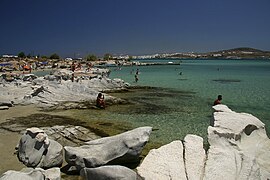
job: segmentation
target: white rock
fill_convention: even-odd
[[[22,162],[28,167],[39,167],[46,168],[57,167],[61,165],[63,161],[62,152],[63,147],[57,142],[53,140],[49,140],[47,134],[44,133],[44,131],[38,128],[29,128],[26,132],[21,138],[19,142],[17,154],[18,155],[18,159]]]
[[[45,170],[43,170],[43,174],[45,175],[45,179],[48,180],[46,179],[51,180],[61,180],[61,173],[60,168],[54,167],[56,168],[52,168]]]
[[[204,179],[245,179],[270,179],[270,157],[269,153],[270,149],[270,141],[266,134],[263,123],[257,118],[249,114],[243,113],[237,113],[231,110],[223,104],[222,108],[217,108],[220,110],[214,113],[214,127],[208,127],[208,139],[210,146],[208,153],[208,158],[206,163]]]
[[[30,168],[24,168],[20,171],[18,171],[10,170],[4,173],[0,178],[0,180],[45,180],[43,179],[50,180],[61,180],[61,175],[60,168],[53,168],[46,170],[45,170],[41,168],[34,168],[36,169]]]
[[[66,161],[69,165],[74,166],[79,170],[85,167],[95,167],[99,166],[104,165],[110,162],[116,163],[132,162],[137,160],[144,146],[148,142],[152,127],[140,127],[115,136],[98,139],[88,142],[84,145],[79,147],[72,147],[66,146],[64,147],[65,151],[65,157]]]
[[[4,173],[0,178],[0,180],[44,180],[45,178],[45,177],[41,171],[30,168],[26,168],[19,171],[10,170]]]
[[[203,148],[203,138],[198,136],[189,134],[184,138],[185,158],[185,165],[186,169],[187,177],[189,180],[199,180],[203,178],[204,172],[204,167],[206,156],[205,151]]]
[[[0,106],[0,110],[8,110],[10,108],[7,106]]]
[[[138,172],[139,175],[147,180],[170,180],[168,179],[175,180],[187,180],[186,176],[184,163],[183,156],[183,146],[181,141],[174,141],[169,144],[163,146],[157,149],[152,149],[149,153],[144,159],[140,166],[137,168]]]
[[[32,82],[27,82],[19,81],[15,83],[11,83],[0,86],[0,102],[9,102],[13,101],[15,105],[16,104],[28,105],[29,104],[36,104],[40,107],[52,107],[60,104],[63,102],[80,102],[84,101],[95,102],[97,95],[100,91],[107,90],[115,90],[127,88],[127,84],[119,80],[115,81],[106,77],[94,78],[90,80],[85,80],[78,82],[65,81],[61,81],[61,83],[57,81],[50,81],[39,78],[36,79]],[[105,95],[107,100],[112,98],[110,95]],[[99,70],[98,73],[107,72],[107,70]]]
[[[215,111],[220,112],[232,112],[232,110],[227,107],[228,106],[221,104],[217,104],[219,105],[216,105],[212,107]]]
[[[137,173],[128,168],[123,166],[116,165],[114,166],[104,166],[96,168],[85,168],[80,171],[80,175],[85,179],[98,180],[138,180],[141,178],[137,175]]]

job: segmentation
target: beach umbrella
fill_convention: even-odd
[[[0,63],[0,66],[11,66],[13,64],[9,63]]]

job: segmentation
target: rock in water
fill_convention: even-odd
[[[141,127],[130,131],[117,135],[110,137],[103,138],[87,142],[85,145],[78,147],[72,147],[66,146],[64,147],[65,151],[65,159],[69,165],[74,166],[79,170],[85,167],[95,167],[99,166],[104,165],[110,162],[112,164],[117,163],[134,162],[132,161],[137,160],[143,148],[148,141],[150,134],[152,130],[152,127]]]
[[[208,158],[206,163],[204,179],[254,179],[270,179],[270,157],[269,153],[270,147],[270,141],[265,132],[264,124],[258,119],[250,114],[242,113],[237,113],[231,110],[226,105],[217,105],[213,107],[217,112],[214,113],[214,127],[208,126],[208,138],[210,146],[208,154]]]
[[[172,142],[157,149],[152,149],[149,153],[145,158],[141,164],[137,169],[139,175],[147,180],[165,180],[169,179],[176,180],[187,180],[186,175],[184,162],[183,155],[183,146],[181,141],[177,140]]]
[[[137,173],[126,167],[122,166],[114,165],[116,166],[104,166],[96,168],[85,168],[80,171],[80,175],[85,179],[98,180],[120,180],[118,179],[125,180],[140,180],[142,179]]]
[[[44,131],[38,128],[29,128],[26,132],[21,138],[18,147],[17,155],[19,160],[24,163],[27,167],[39,167],[46,168],[62,166],[61,165],[63,161],[62,152],[62,145],[61,145],[57,142],[53,140],[49,140],[46,134]]]

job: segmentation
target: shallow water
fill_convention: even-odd
[[[116,93],[111,95],[127,99],[131,103],[126,105],[116,105],[106,108],[106,110],[71,110],[72,117],[80,119],[105,131],[110,135],[119,133],[135,127],[144,126],[152,126],[154,129],[150,140],[164,144],[177,139],[183,139],[186,134],[196,134],[206,138],[207,136],[207,128],[212,117],[213,111],[211,107],[218,94],[223,94],[223,100],[221,101],[235,111],[240,112],[244,112],[253,114],[266,124],[266,129],[270,134],[270,61],[260,60],[194,60],[182,60],[180,65],[163,65],[122,67],[121,70],[112,67],[110,77],[113,78],[120,78],[133,85],[155,87],[157,88],[134,89],[126,93]],[[134,74],[137,68],[139,69],[139,80],[136,84],[134,81]]]
[[[126,114],[120,114],[119,119],[125,118],[127,122],[131,122],[137,126],[142,125],[149,125],[159,129],[155,134],[157,138],[163,142],[168,142],[178,138],[182,139],[188,132],[206,137],[208,124],[212,116],[212,104],[218,94],[223,94],[223,101],[221,101],[235,111],[240,112],[245,112],[253,114],[266,124],[266,128],[269,135],[270,126],[270,61],[262,60],[182,60],[180,65],[124,67],[120,70],[116,70],[112,69],[111,78],[118,77],[134,85],[139,85],[159,87],[168,89],[155,90],[159,92],[142,92],[133,94],[129,94],[130,98],[144,99],[145,103],[153,104],[155,109],[150,113],[129,113],[128,108]],[[134,82],[134,73],[132,74],[138,67],[140,72],[138,84]],[[157,105],[162,110],[158,110]]]

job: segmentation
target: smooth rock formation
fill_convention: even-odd
[[[97,139],[101,138],[100,137],[90,130],[86,128],[81,126],[67,125],[66,126],[62,125],[55,125],[57,126],[47,127],[40,127],[40,129],[44,131],[48,136],[49,140],[54,140],[61,144],[63,146],[79,146],[84,145],[85,142]],[[0,124],[0,128],[2,128],[9,131],[16,132],[21,134],[25,134],[26,132],[26,125],[20,124],[16,121],[11,121],[13,122],[3,123],[5,124]]]
[[[5,106],[12,107],[13,105],[13,101],[4,101],[6,102],[1,101],[0,104],[0,106]]]
[[[40,77],[30,81],[17,80],[12,82],[3,82],[3,84],[0,84],[0,102],[14,102],[15,105],[19,104],[22,105],[35,104],[41,107],[47,108],[50,107],[61,106],[66,102],[72,102],[78,105],[71,108],[79,107],[78,103],[81,102],[86,102],[84,101],[95,103],[97,95],[100,91],[106,91],[121,90],[125,89],[130,85],[118,79],[114,80],[107,77],[98,74],[106,74],[108,70],[97,69],[94,73],[96,77],[94,78],[85,78],[80,76],[80,81],[62,80],[57,76],[51,75],[45,77]],[[108,95],[105,95],[107,101],[114,101],[118,99]],[[72,71],[65,70],[67,71],[72,74]]]
[[[66,146],[64,147],[65,151],[65,157],[66,161],[69,165],[74,166],[79,170],[85,167],[96,167],[104,165],[108,163],[115,163],[134,162],[132,161],[137,160],[144,146],[148,142],[152,127],[141,127],[130,131],[117,135],[110,137],[103,138],[87,142],[85,145],[78,147],[70,147]]]
[[[63,147],[57,142],[53,140],[49,140],[46,133],[42,130],[38,128],[29,128],[26,132],[21,138],[18,146],[17,153],[18,159],[24,164],[28,167],[37,167],[48,168],[61,166],[62,162],[63,162],[62,151]]]
[[[258,118],[246,113],[237,113],[228,108],[226,105],[217,105],[212,108],[215,110],[213,120],[213,126],[208,126],[208,139],[210,147],[207,153],[207,159],[203,147],[203,139],[195,135],[187,135],[184,140],[184,152],[181,141],[175,141],[169,144],[163,146],[158,149],[151,150],[137,169],[138,170],[138,174],[147,180],[161,179],[170,179],[209,180],[228,180],[233,179],[242,180],[250,179],[255,180],[259,179],[266,180],[270,179],[270,141],[266,134],[263,123]]]
[[[187,180],[186,175],[184,162],[183,155],[183,147],[182,142],[178,140],[179,141],[174,141],[157,149],[152,149],[149,153],[144,159],[140,166],[137,168],[138,172],[139,175],[147,180],[166,180],[170,179],[175,180]]]
[[[81,126],[74,126],[68,125],[70,126],[62,126],[44,127],[42,128],[49,138],[58,142],[62,145],[65,146],[74,146],[83,145],[85,142],[93,140],[98,139],[101,137],[92,132],[88,129]]]
[[[80,175],[85,179],[88,180],[120,180],[118,179],[125,180],[140,180],[142,179],[137,173],[126,167],[122,166],[114,165],[116,166],[104,166],[96,168],[85,168],[80,171]]]
[[[60,168],[54,168],[46,170],[39,168],[34,169],[32,168],[25,168],[20,171],[16,171],[10,170],[4,173],[0,178],[0,180],[45,180],[43,179],[50,180],[59,180],[61,179],[61,175]]]
[[[9,108],[9,106],[0,106],[0,110],[8,110]]]
[[[237,113],[231,110],[226,105],[217,105],[213,107],[217,112],[214,113],[214,127],[208,126],[208,139],[210,146],[206,163],[204,179],[266,179],[270,179],[270,157],[269,153],[270,149],[270,141],[266,134],[263,123],[257,118],[249,114],[243,113]]]
[[[192,180],[199,180],[203,178],[204,172],[204,168],[206,157],[205,151],[203,148],[203,138],[198,136],[189,134],[184,138],[184,142],[185,156],[184,155],[185,165],[186,169],[187,179]]]

